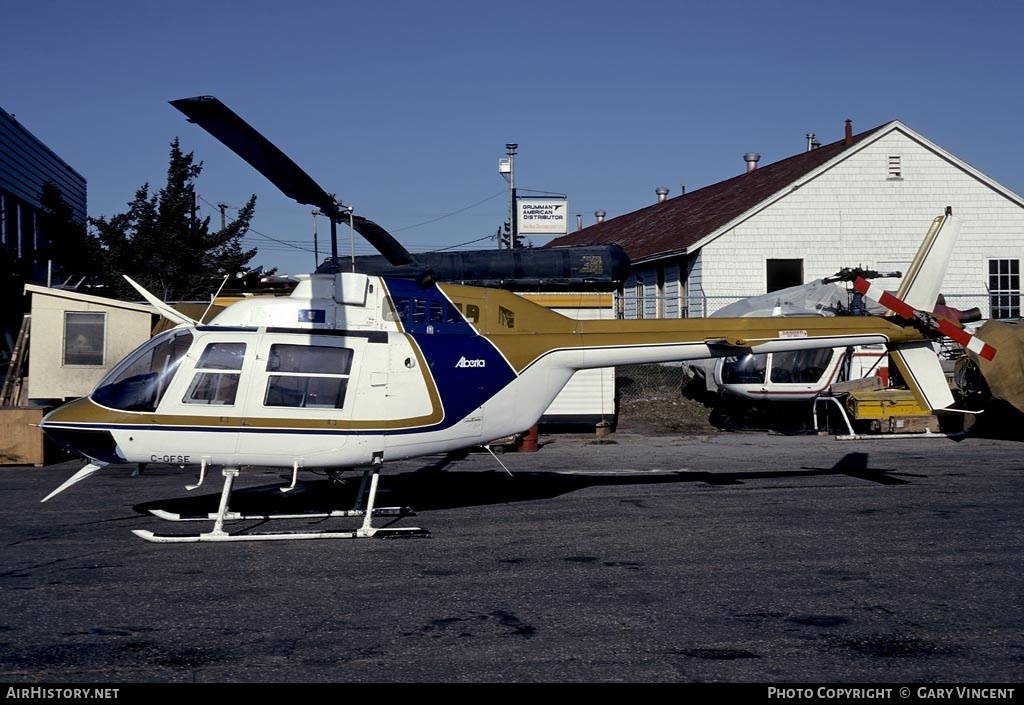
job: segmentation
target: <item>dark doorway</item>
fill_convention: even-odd
[[[803,284],[803,259],[766,259],[766,292],[771,292],[786,288]]]

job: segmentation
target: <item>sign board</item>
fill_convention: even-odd
[[[530,198],[516,198],[517,226],[517,233],[522,236],[537,235],[563,235],[567,233],[568,213],[567,199],[563,197],[530,197]]]

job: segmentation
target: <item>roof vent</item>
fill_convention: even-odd
[[[603,223],[605,219],[606,213],[604,210],[595,211],[595,216],[597,220],[597,223]]]
[[[758,153],[746,153],[743,157],[747,164],[747,174],[757,169],[757,164],[762,156]]]
[[[662,204],[666,200],[669,190],[667,187],[661,186],[656,188],[657,202]]]

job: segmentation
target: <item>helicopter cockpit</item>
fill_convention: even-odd
[[[110,371],[99,383],[91,396],[93,401],[103,406],[126,411],[155,411],[168,387],[169,383],[185,354],[192,345],[193,335],[189,330],[173,329],[156,336],[138,348]]]

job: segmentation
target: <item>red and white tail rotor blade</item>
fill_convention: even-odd
[[[996,353],[996,349],[949,321],[934,314],[916,309],[878,286],[862,278],[858,277],[854,284],[854,289],[889,309],[898,315],[909,320],[918,320],[933,328],[983,358],[991,361]]]

